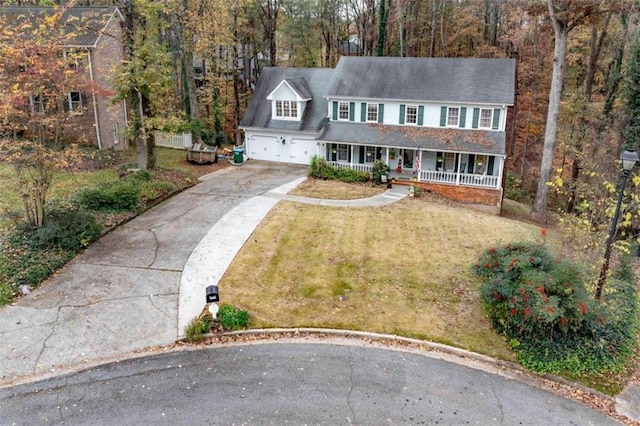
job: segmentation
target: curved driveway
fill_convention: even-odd
[[[335,425],[350,424],[369,425],[400,424],[561,425],[615,425],[615,420],[575,402],[497,375],[442,361],[421,354],[358,346],[280,342],[276,344],[257,344],[246,346],[229,346],[177,352],[115,363],[47,381],[0,390],[0,424],[66,424],[119,425],[157,424],[161,425],[204,424],[324,424]]]
[[[0,383],[11,381],[15,376],[56,372],[67,366],[116,356],[152,346],[173,343],[181,332],[178,326],[178,301],[182,273],[189,256],[213,226],[230,211],[244,202],[306,175],[308,167],[251,162],[239,167],[232,167],[209,176],[206,180],[148,211],[112,232],[90,247],[37,290],[13,304],[0,309]],[[204,290],[200,295],[200,307],[204,306]]]

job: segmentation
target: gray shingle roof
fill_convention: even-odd
[[[341,57],[328,87],[323,96],[329,98],[348,98],[442,102],[478,103],[513,105],[515,96],[515,59],[450,58],[408,58],[386,57]]]
[[[290,86],[299,95],[304,99],[311,99],[313,96],[309,87],[304,79],[304,78],[299,77],[297,78],[290,78],[284,79]]]
[[[490,154],[505,154],[505,133],[488,131],[455,129],[381,125],[370,123],[328,122],[325,127],[320,139],[329,142],[335,142],[354,143],[362,145],[376,145],[449,151]]]
[[[61,21],[64,25],[61,28],[63,32],[68,38],[64,44],[65,46],[88,47],[94,47],[110,18],[119,13],[115,6],[105,6],[101,7],[76,7],[70,8],[64,12]],[[30,21],[31,25],[37,25],[44,17],[54,15],[55,9],[51,7],[37,7],[5,6],[0,8],[0,17],[5,25],[9,25],[21,23],[26,20]]]
[[[276,130],[311,132],[319,132],[326,121],[328,112],[327,101],[321,97],[334,71],[333,69],[313,68],[263,68],[261,75],[252,98],[240,123],[240,127],[247,128],[266,128]],[[294,82],[296,91],[301,90],[300,95],[304,96],[304,90],[313,99],[308,102],[302,121],[271,120],[271,103],[266,98],[285,78],[290,82]]]

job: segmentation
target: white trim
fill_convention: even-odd
[[[273,91],[267,95],[266,100],[270,100],[270,101],[274,100],[274,95],[282,86],[284,83],[296,96],[296,98],[298,102],[309,101],[312,99],[310,98],[304,98],[294,89],[291,86],[286,80],[287,79],[283,79],[276,87]]]

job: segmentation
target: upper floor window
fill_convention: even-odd
[[[447,126],[453,126],[458,127],[459,125],[460,112],[460,108],[456,107],[449,107],[447,111]]]
[[[367,122],[377,122],[378,120],[378,104],[367,104]]]
[[[297,102],[293,101],[277,100],[276,103],[276,117],[283,118],[298,118],[297,106]]]
[[[338,119],[341,120],[349,120],[349,103],[347,102],[339,102],[338,107]]]
[[[79,51],[72,49],[68,49],[63,52],[63,56],[66,61],[69,68],[73,69],[77,69],[82,66],[82,55]]]
[[[405,123],[410,124],[417,124],[417,113],[418,109],[417,106],[411,105],[406,106]]]
[[[479,121],[479,128],[490,128],[492,127],[493,117],[493,110],[491,109],[482,109],[480,110]]]
[[[33,114],[44,114],[46,109],[46,98],[43,96],[39,94],[35,94],[30,97],[31,108]]]
[[[67,100],[67,104],[69,107],[69,111],[76,113],[82,113],[82,107],[83,109],[82,100],[82,96],[80,92],[76,91],[72,91],[68,93]]]

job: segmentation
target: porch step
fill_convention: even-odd
[[[405,197],[407,195],[402,193],[396,192],[386,192],[382,194],[379,196],[391,199],[398,200]]]

